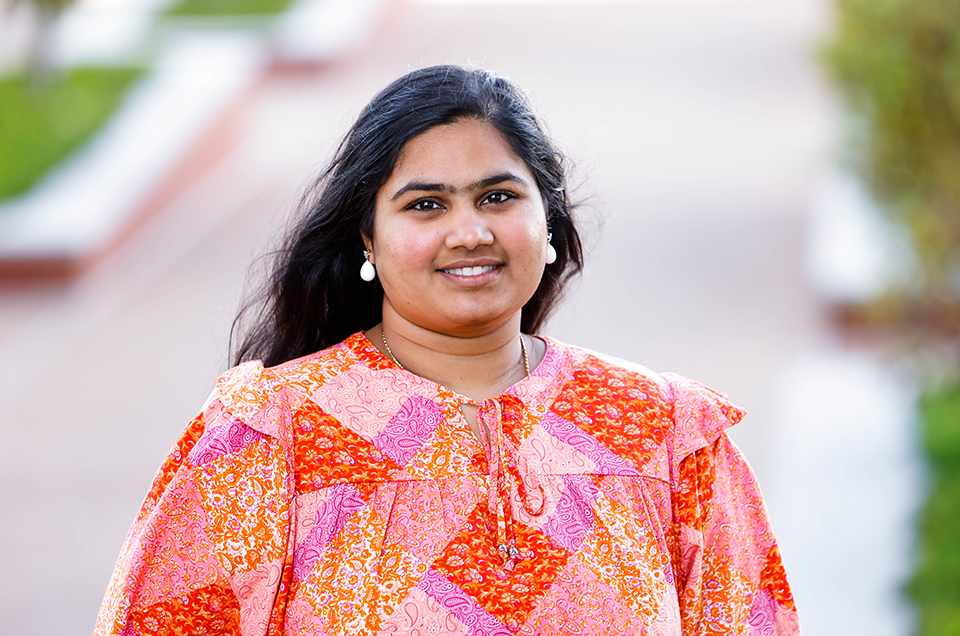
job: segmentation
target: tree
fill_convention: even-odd
[[[859,173],[889,217],[907,228],[920,265],[919,280],[909,289],[894,290],[908,311],[900,314],[929,317],[930,312],[956,317],[960,301],[960,3],[956,0],[837,0],[838,28],[823,57],[828,68],[839,83],[851,111],[866,124],[866,134],[852,140]]]

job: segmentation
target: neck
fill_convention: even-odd
[[[382,324],[367,332],[368,339],[379,349],[409,371],[476,401],[495,397],[526,376],[520,333],[520,313],[499,325],[470,335],[452,335],[419,327],[407,321],[385,306]],[[531,349],[527,340],[529,365],[532,371],[541,356]],[[383,336],[388,343],[389,351],[383,345]]]

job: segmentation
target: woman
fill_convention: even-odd
[[[211,400],[187,429],[162,467],[128,537],[98,619],[97,634],[209,633],[216,634],[797,634],[798,618],[752,472],[723,432],[744,415],[717,393],[676,376],[660,375],[534,334],[542,326],[568,278],[582,269],[581,244],[570,214],[561,156],[543,133],[518,89],[490,72],[443,66],[414,71],[390,85],[367,106],[345,138],[282,252],[259,316],[238,350],[237,366],[220,378]]]

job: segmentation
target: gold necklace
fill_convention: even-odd
[[[403,370],[406,370],[404,366],[400,363],[393,353],[386,339],[385,334],[385,329],[381,328],[382,341],[392,361]]]
[[[524,339],[522,334],[520,334],[520,340],[522,351],[523,360],[525,372],[525,377],[530,375],[530,370],[527,350]]]
[[[401,364],[392,351],[385,336],[385,330],[381,327],[381,335],[384,346],[391,360],[404,371],[407,369]],[[522,355],[525,372],[525,376],[530,376],[530,371],[528,354],[524,339],[522,334],[520,334],[520,342],[522,351]]]

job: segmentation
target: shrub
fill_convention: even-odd
[[[837,0],[838,31],[825,50],[825,64],[842,88],[849,108],[865,125],[865,134],[852,140],[859,171],[883,209],[908,229],[922,272],[914,294],[928,300],[956,302],[960,296],[960,3],[955,0]]]
[[[0,78],[0,200],[25,192],[44,174],[87,140],[101,127],[120,102],[132,81],[140,75],[140,70],[125,68],[85,68],[70,71],[39,84],[27,76]]]

